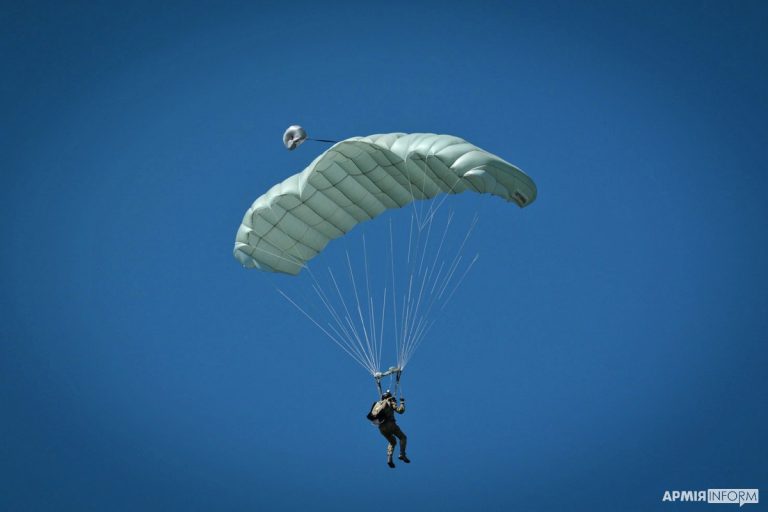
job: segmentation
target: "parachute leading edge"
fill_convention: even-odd
[[[359,223],[374,218],[388,209],[403,207],[413,201],[432,198],[441,193],[457,194],[467,190],[495,195],[522,208],[536,200],[537,191],[534,182],[520,169],[498,157],[460,138],[448,135],[391,133],[351,138],[337,143],[319,156],[302,171],[277,184],[256,200],[246,212],[236,237],[233,255],[244,267],[295,275],[331,241],[347,233]]]

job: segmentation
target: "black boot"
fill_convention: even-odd
[[[410,463],[410,461],[407,457],[405,453],[401,453],[398,458],[404,462],[405,463]]]
[[[391,454],[389,454],[387,458],[387,465],[391,468],[395,468],[395,463],[394,465],[393,459]]]

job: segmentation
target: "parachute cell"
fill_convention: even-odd
[[[236,236],[234,256],[244,267],[295,275],[332,240],[345,234],[361,222],[372,219],[388,209],[402,207],[415,200],[428,199],[442,193],[456,194],[466,191],[491,194],[524,208],[536,199],[536,187],[532,180],[518,168],[496,156],[460,138],[448,135],[391,133],[351,138],[337,143],[319,156],[302,171],[277,184],[256,200],[246,213]],[[306,138],[306,132],[286,134],[286,147],[293,149]]]

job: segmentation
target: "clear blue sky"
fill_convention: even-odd
[[[665,489],[768,488],[768,346],[768,128],[768,9],[763,2],[583,2],[279,3],[160,2],[20,3],[4,7],[0,45],[3,65],[0,191],[0,509],[11,510],[358,510],[384,506],[405,510],[666,510],[682,506],[660,502]],[[449,133],[465,138],[523,168],[539,185],[539,200],[524,211],[490,197],[453,197],[458,216],[482,215],[473,243],[481,261],[409,366],[404,387],[410,404],[400,423],[409,436],[412,465],[390,470],[384,463],[385,440],[362,418],[374,395],[370,378],[274,292],[287,278],[241,269],[230,253],[245,208],[271,185],[304,168],[324,146],[308,143],[290,154],[280,145],[283,128],[299,122],[318,137],[338,138],[394,131]]]

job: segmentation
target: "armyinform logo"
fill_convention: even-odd
[[[675,502],[679,501],[684,502],[705,502],[715,504],[737,504],[741,507],[745,504],[755,504],[759,503],[759,489],[707,489],[709,490],[689,491],[665,491],[661,501],[665,502],[668,501]]]

